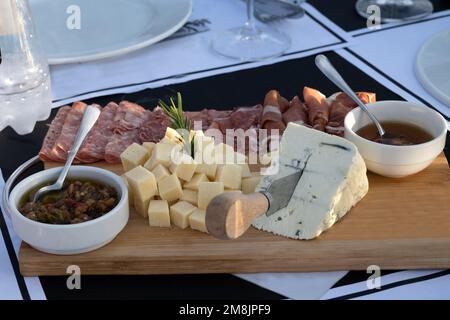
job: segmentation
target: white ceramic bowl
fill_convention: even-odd
[[[344,122],[345,132],[345,138],[353,142],[357,147],[365,161],[368,170],[384,176],[397,178],[407,176],[418,172],[424,169],[431,164],[436,157],[443,151],[445,144],[447,129],[447,124],[444,118],[440,114],[429,108],[412,103],[403,101],[381,101],[366,105],[380,122],[385,121],[396,121],[414,124],[428,131],[435,138],[428,142],[420,144],[408,146],[398,146],[386,145],[374,142],[361,137],[354,132],[370,123],[370,119],[360,108],[356,108],[347,114]]]
[[[31,246],[38,250],[48,253],[64,255],[84,253],[101,247],[112,241],[125,226],[129,218],[128,195],[127,187],[120,177],[109,171],[99,168],[84,166],[73,166],[68,173],[68,178],[91,179],[106,184],[116,189],[120,199],[117,205],[111,211],[99,218],[89,221],[76,224],[66,225],[56,225],[37,222],[27,218],[20,213],[17,208],[22,197],[31,190],[49,181],[55,181],[60,172],[61,168],[55,168],[42,171],[32,175],[23,180],[15,186],[10,195],[9,200],[9,205],[13,227],[20,238]]]

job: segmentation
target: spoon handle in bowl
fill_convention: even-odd
[[[92,128],[96,122],[100,114],[100,110],[96,107],[89,105],[85,109],[81,123],[79,128],[73,145],[71,149],[68,153],[68,157],[64,166],[56,182],[57,184],[62,185],[66,177],[72,163],[78,151],[87,135]]]
[[[322,55],[317,55],[315,58],[315,64],[329,80],[330,80],[345,93],[355,101],[358,105],[369,117],[376,126],[381,137],[386,133],[376,118],[367,108],[338,72],[333,66],[326,56]]]

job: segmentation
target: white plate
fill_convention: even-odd
[[[450,28],[434,36],[425,42],[418,53],[416,61],[416,73],[419,80],[423,86],[430,94],[450,107]]]
[[[183,26],[191,14],[192,6],[192,0],[57,0],[31,0],[30,5],[36,27],[46,50],[48,58],[50,64],[56,64],[82,62],[110,57],[123,54],[148,46],[169,36]],[[80,15],[80,29],[68,28],[67,22],[71,20],[74,12],[67,9],[74,5],[79,8]],[[70,27],[76,25],[69,23]]]

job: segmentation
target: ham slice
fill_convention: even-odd
[[[271,90],[265,95],[264,105],[262,113],[261,123],[261,127],[268,130],[270,135],[272,130],[277,129],[280,134],[284,131],[286,127],[283,121],[280,103],[280,97],[279,93],[275,90]]]
[[[327,99],[330,105],[335,101],[338,101],[344,105],[353,108],[357,107],[357,105],[346,93],[342,92],[339,92],[334,94]],[[356,92],[357,96],[361,99],[362,102],[366,104],[376,102],[376,95],[375,93],[367,92]]]
[[[297,95],[295,96],[290,103],[290,107],[287,111],[283,113],[283,120],[286,125],[290,122],[293,122],[302,125],[309,126],[308,121],[308,116],[307,111],[305,106],[300,100]]]
[[[317,90],[308,87],[304,87],[303,92],[304,100],[308,110],[309,122],[313,128],[324,132],[326,125],[328,121],[329,113],[329,105],[325,97],[322,93]]]
[[[92,163],[104,159],[105,150],[106,146],[114,133],[114,120],[119,106],[113,102],[109,102],[102,110],[98,120],[87,136],[85,141],[77,154],[76,159],[82,163]]]
[[[158,142],[164,137],[167,127],[171,125],[171,121],[169,117],[165,114],[161,108],[155,108],[153,112],[148,112],[147,117],[142,125],[139,130],[139,136],[140,142]]]
[[[55,117],[52,121],[43,142],[43,144],[39,153],[39,156],[42,161],[58,161],[58,157],[53,154],[53,148],[57,139],[58,139],[62,131],[65,120],[71,109],[71,106],[64,106],[59,109]]]

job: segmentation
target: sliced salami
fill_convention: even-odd
[[[102,110],[98,120],[91,130],[76,156],[77,160],[82,163],[92,163],[104,159],[105,151],[106,146],[109,142],[114,133],[115,124],[114,120],[119,106],[113,102],[109,102]]]
[[[55,117],[52,121],[50,125],[47,133],[44,139],[43,144],[39,153],[39,156],[42,161],[58,161],[58,158],[54,155],[52,151],[56,141],[60,135],[64,125],[65,120],[67,116],[71,109],[71,106],[64,106],[59,109]]]
[[[139,138],[140,142],[158,142],[164,137],[167,127],[171,125],[171,121],[169,117],[160,109],[156,109],[152,112],[148,112],[145,120],[139,130]]]

